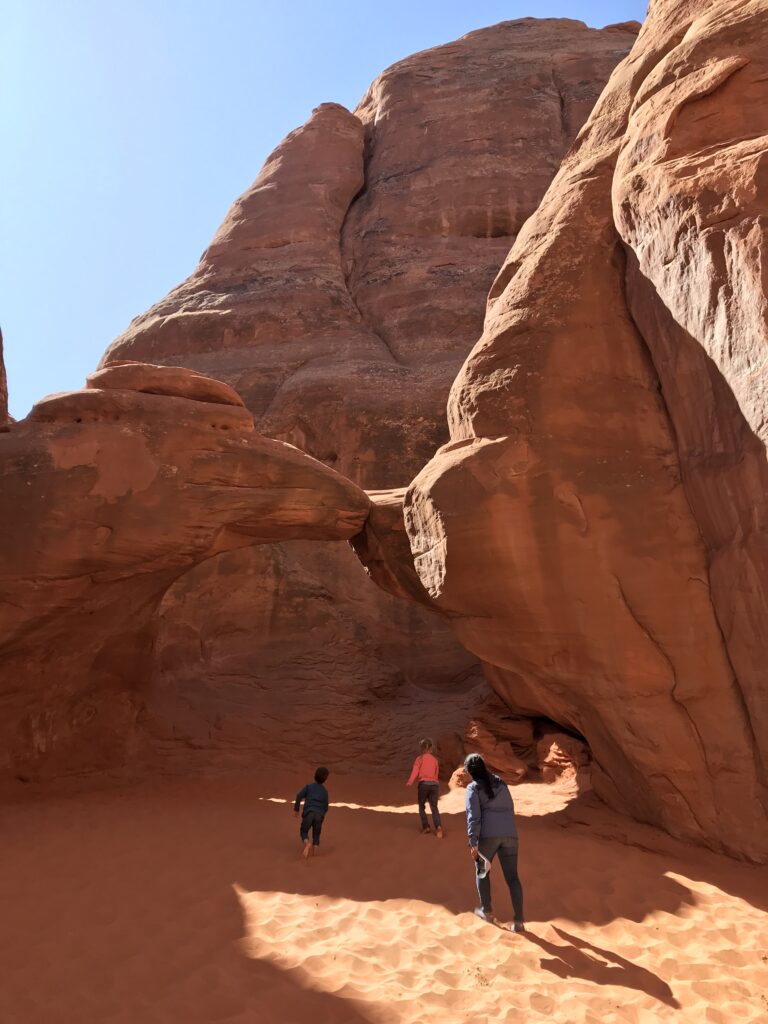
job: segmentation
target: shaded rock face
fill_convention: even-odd
[[[188,371],[156,366],[116,366],[93,375],[84,391],[52,396],[38,403],[27,418],[0,433],[0,557],[4,569],[0,581],[0,658],[3,713],[0,725],[0,777],[30,780],[137,765],[148,757],[146,697],[151,683],[157,609],[169,585],[196,564],[226,550],[282,539],[343,540],[358,532],[367,515],[369,500],[354,484],[291,446],[259,436],[240,398],[227,386]]]
[[[764,170],[768,83],[768,4],[763,0],[655,0],[633,51],[616,71],[536,213],[521,230],[489,294],[484,333],[453,384],[448,410],[451,439],[418,475],[405,495],[405,516],[415,569],[431,604],[448,616],[462,642],[481,659],[494,689],[519,713],[546,716],[585,736],[592,750],[594,787],[610,803],[681,836],[758,860],[768,856],[766,817],[766,646],[765,411],[766,295],[764,262],[768,183]],[[382,556],[389,578],[409,580]]]
[[[392,773],[415,756],[419,737],[432,731],[437,736],[462,726],[487,691],[487,685],[478,675],[475,656],[447,641],[444,629],[434,629],[431,615],[383,595],[379,620],[367,611],[371,586],[349,548],[339,545],[341,567],[350,561],[346,600],[339,602],[332,577],[320,583],[327,568],[327,545],[298,541],[230,552],[200,564],[171,587],[161,604],[156,657],[159,673],[147,697],[147,718],[157,770],[182,772],[199,767],[249,768],[256,764],[294,763],[298,757],[338,766],[365,765],[366,771]],[[411,664],[403,650],[403,635],[408,636],[415,653]],[[204,634],[200,626],[200,601],[208,602]],[[221,598],[228,586],[234,592],[227,601]],[[297,629],[297,621],[309,624],[305,630]],[[260,641],[254,653],[254,635]]]
[[[487,290],[524,220],[532,213],[614,66],[634,42],[637,25],[596,31],[574,21],[525,19],[496,26],[397,63],[375,81],[354,113],[325,103],[269,157],[254,185],[236,201],[192,276],[131,325],[106,353],[102,365],[124,358],[188,366],[236,386],[262,433],[294,443],[365,488],[392,489],[406,483],[446,438],[445,409],[450,383],[480,332]],[[158,653],[158,732],[170,738],[174,704],[185,709],[178,756],[222,761],[253,759],[266,750],[261,718],[270,693],[292,721],[297,706],[307,715],[315,700],[327,706],[343,698],[362,709],[358,727],[364,735],[370,707],[389,722],[398,702],[383,694],[398,693],[412,713],[412,726],[390,753],[407,761],[415,733],[463,732],[467,709],[456,688],[468,690],[480,679],[479,668],[442,621],[415,604],[407,608],[363,585],[353,555],[336,544],[306,553],[303,545],[225,555],[204,565],[171,589],[163,603]],[[385,727],[370,756],[377,764],[398,730]],[[357,758],[358,742],[347,737],[335,756]],[[453,721],[435,710],[455,703]],[[231,710],[220,714],[213,693]],[[313,739],[324,752],[331,740]]]

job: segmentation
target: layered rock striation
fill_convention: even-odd
[[[405,496],[405,522],[414,561],[398,569],[395,547],[372,563],[371,572],[393,591],[411,589],[414,567],[429,604],[443,612],[509,706],[522,713],[543,714],[586,737],[593,752],[596,789],[610,803],[686,838],[758,860],[768,856],[766,639],[768,635],[765,430],[766,288],[768,5],[764,0],[655,0],[630,56],[619,66],[537,210],[519,234],[490,292],[484,331],[452,387],[448,408],[451,439],[416,477]],[[387,545],[386,509],[371,520],[369,545]]]
[[[470,34],[459,41],[407,58],[380,75],[354,112],[325,103],[269,157],[253,186],[237,200],[191,277],[133,323],[105,354],[103,366],[124,358],[182,365],[225,380],[241,393],[261,432],[294,444],[366,488],[389,489],[407,482],[446,437],[445,406],[451,382],[480,332],[486,293],[519,228],[534,209],[616,63],[626,54],[638,30],[633,24],[597,31],[575,21],[522,19]],[[347,719],[341,743],[310,731],[316,753],[385,769],[406,757],[419,732],[463,731],[480,669],[438,618],[366,587],[352,553],[338,545],[315,548],[290,544],[220,555],[193,570],[169,590],[161,608],[154,722],[169,760],[232,763],[285,749],[281,721],[327,721],[328,709],[344,704],[374,717]]]

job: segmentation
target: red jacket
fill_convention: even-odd
[[[435,782],[439,781],[439,764],[437,759],[432,753],[424,753],[415,759],[410,777],[408,781],[407,785],[411,785],[414,781],[424,781]]]

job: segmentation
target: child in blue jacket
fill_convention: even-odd
[[[306,858],[319,853],[320,834],[323,822],[329,806],[328,793],[324,785],[329,775],[329,770],[325,767],[318,767],[314,774],[314,782],[305,785],[296,796],[294,807],[295,818],[301,817],[300,835],[303,845],[302,855]],[[301,816],[299,809],[303,800],[304,806]],[[310,845],[309,834],[310,828],[312,832],[312,841]]]

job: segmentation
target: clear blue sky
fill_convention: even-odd
[[[0,323],[3,327],[12,414],[20,417],[43,394],[80,387],[109,342],[136,316],[189,274],[234,198],[253,181],[265,157],[288,131],[305,121],[314,106],[328,100],[352,107],[383,68],[407,55],[501,20],[531,15],[574,17],[596,26],[645,16],[645,0],[509,0],[387,0],[371,4],[336,0],[3,0],[0,36]]]

